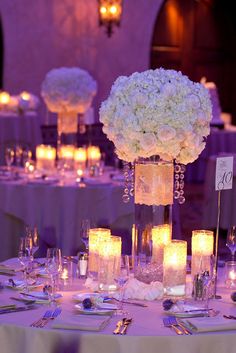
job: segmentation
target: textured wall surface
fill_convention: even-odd
[[[96,114],[102,100],[106,98],[113,82],[119,75],[128,75],[135,71],[143,71],[149,67],[150,47],[152,39],[153,28],[162,0],[124,0],[122,23],[120,28],[115,28],[112,37],[108,39],[104,28],[98,26],[97,0],[0,0],[0,12],[2,20],[4,35],[4,88],[14,95],[25,89],[39,96],[41,83],[48,71],[53,68],[64,66],[78,66],[89,71],[98,82],[99,91],[94,101],[95,110]]]

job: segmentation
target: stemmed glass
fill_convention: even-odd
[[[32,261],[31,254],[31,242],[29,237],[22,237],[21,239],[20,237],[20,242],[18,254],[18,258],[22,266],[24,281],[24,291],[28,292],[28,278],[30,267],[31,259]]]
[[[119,296],[120,306],[118,311],[116,312],[119,314],[125,315],[126,313],[123,309],[123,304],[125,287],[127,282],[129,278],[130,269],[129,262],[129,257],[128,255],[124,255],[121,259],[122,261],[120,270],[114,278],[119,287]]]
[[[39,247],[39,235],[37,227],[34,227],[34,229],[32,233],[32,254],[34,258],[34,254],[38,251]]]
[[[47,248],[46,267],[46,272],[49,274],[50,278],[51,290],[48,290],[47,293],[51,304],[54,300],[54,296],[57,284],[58,278],[58,276],[61,271],[62,262],[61,259],[61,250],[58,248],[49,248],[48,250]]]
[[[234,261],[234,257],[236,249],[236,226],[231,226],[233,227],[229,228],[227,235],[226,246],[230,249],[232,257],[232,261]]]
[[[86,250],[86,252],[88,252],[89,244],[89,231],[91,227],[90,224],[90,220],[86,219],[85,219],[81,221],[81,225],[80,234],[82,240],[85,246]]]
[[[10,147],[6,147],[5,152],[5,159],[8,170],[10,171],[12,165],[14,161],[14,149]]]
[[[22,158],[22,153],[23,151],[21,146],[20,145],[16,145],[15,150],[15,154],[16,166],[19,167],[20,167]]]

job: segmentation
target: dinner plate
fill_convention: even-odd
[[[29,293],[21,293],[20,297],[34,300],[35,298],[36,302],[43,301],[47,301],[49,300],[49,296],[46,293],[37,291],[32,291]],[[54,295],[54,299],[57,300],[59,300],[62,296],[63,295],[59,293],[55,293]]]
[[[80,304],[76,304],[75,307],[76,312],[80,313],[78,314],[91,315],[111,315],[113,314],[115,309],[104,309],[95,307],[90,309],[84,309],[82,305]]]
[[[84,299],[89,298],[94,298],[98,299],[101,298],[101,302],[103,301],[102,297],[100,293],[89,292],[85,293],[86,292],[82,292],[80,293],[74,294],[72,297],[73,300],[77,302],[82,302]]]
[[[185,305],[181,305],[181,307],[175,306],[173,306],[173,308],[167,311],[164,311],[165,314],[171,316],[179,317],[180,318],[185,318],[207,316],[207,311],[206,309],[195,306],[184,304]]]
[[[25,282],[21,280],[13,279],[15,280],[13,280],[16,286],[12,285],[14,284],[8,280],[4,282],[5,287],[15,290],[23,290],[23,289],[25,286]],[[28,288],[29,290],[39,288],[44,284],[42,283],[37,281],[36,283],[28,284]]]

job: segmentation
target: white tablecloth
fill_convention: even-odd
[[[13,145],[17,143],[22,145],[24,147],[28,147],[35,150],[35,146],[43,142],[42,141],[40,127],[39,116],[34,113],[29,114],[21,115],[12,115],[0,114],[0,164],[5,164],[4,155],[4,150],[7,145]]]
[[[71,186],[45,185],[32,185],[23,183],[11,182],[0,183],[0,219],[1,221],[0,238],[4,245],[0,249],[0,259],[5,259],[10,256],[15,256],[18,243],[17,240],[22,233],[24,225],[38,226],[43,246],[48,247],[57,246],[61,248],[64,255],[69,255],[76,254],[81,247],[80,231],[81,221],[84,219],[90,219],[92,225],[105,227],[106,226],[111,228],[114,235],[123,235],[125,239],[131,232],[133,221],[133,215],[134,209],[133,202],[126,204],[122,201],[123,186],[116,183],[90,185],[85,187]]]
[[[236,339],[235,331],[195,334],[191,336],[177,336],[174,331],[163,326],[162,320],[165,315],[162,309],[162,301],[147,302],[148,307],[144,308],[128,305],[124,305],[124,309],[128,311],[133,320],[132,324],[129,328],[126,336],[112,335],[112,332],[121,316],[113,316],[109,324],[103,331],[96,333],[68,330],[51,329],[52,323],[48,323],[46,327],[42,329],[34,328],[29,327],[31,323],[42,316],[45,311],[49,309],[47,306],[40,306],[37,310],[0,315],[0,331],[1,353],[95,353],[177,353],[235,353]],[[236,305],[230,299],[231,291],[221,287],[218,292],[223,295],[221,300],[210,300],[210,307],[220,311],[219,317],[225,314],[236,315]],[[62,292],[63,296],[61,305],[62,311],[60,318],[65,319],[76,315],[73,311],[72,295],[76,292]],[[17,296],[16,291],[4,289],[1,293],[1,299],[10,303],[9,296]],[[78,282],[78,290],[83,288],[82,282]],[[2,276],[0,278],[2,281],[6,278]]]

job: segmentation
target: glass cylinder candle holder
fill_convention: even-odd
[[[76,148],[74,152],[74,166],[76,170],[80,169],[84,171],[86,167],[87,155],[86,149],[82,147],[78,147],[80,148]]]
[[[45,145],[41,144],[36,147],[36,163],[37,169],[44,170],[52,170],[55,168],[56,152],[56,148],[53,147],[49,145]]]
[[[88,268],[89,274],[93,276],[94,277],[96,277],[98,272],[98,252],[101,240],[111,236],[111,232],[110,229],[102,228],[91,228],[89,231],[89,261]]]
[[[186,277],[186,272],[187,250],[187,242],[180,240],[173,240],[164,247],[163,272],[163,281],[165,292],[167,296],[180,297],[185,295]]]
[[[236,262],[234,261],[228,261],[230,262],[226,262],[225,267],[225,283],[227,288],[236,288]]]
[[[72,266],[72,262],[65,259],[64,258],[61,265],[60,278],[60,286],[62,290],[68,290],[72,282],[73,272]]]
[[[117,285],[115,281],[120,271],[120,267],[119,268],[119,272],[117,266],[118,262],[120,266],[121,248],[119,244],[119,238],[112,236],[100,240],[98,254],[98,275],[99,291],[113,291],[117,289]]]
[[[63,165],[64,169],[68,170],[72,170],[74,167],[74,153],[75,149],[74,145],[61,145],[58,151],[58,157],[59,159]]]
[[[98,146],[89,146],[87,149],[87,153],[88,167],[90,168],[92,166],[96,165],[98,166],[100,162],[101,158],[101,154],[100,149]]]
[[[152,229],[152,262],[155,262],[158,266],[162,266],[163,265],[163,261],[164,247],[166,245],[171,241],[171,225],[169,224],[161,224],[163,225],[154,226]]]
[[[212,266],[212,259],[214,242],[214,238],[213,231],[203,230],[194,230],[192,233],[192,249],[191,270],[191,274],[193,279],[196,274],[201,273],[207,271],[211,274]]]

